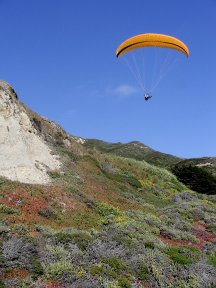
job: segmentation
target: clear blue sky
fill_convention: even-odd
[[[0,0],[0,16],[1,38],[0,53],[1,57],[0,78],[12,84],[21,100],[34,111],[58,123],[69,133],[86,138],[95,138],[113,142],[126,142],[137,140],[159,151],[182,157],[216,156],[216,17],[216,0],[162,0],[136,0],[132,1],[120,0]],[[179,54],[179,61],[153,93],[153,98],[146,103],[134,78],[125,64],[115,57],[115,50],[122,41],[134,35],[149,32],[170,34],[184,41],[190,49],[189,59]]]

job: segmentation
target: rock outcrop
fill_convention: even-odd
[[[16,92],[9,84],[4,81],[0,81],[0,175],[12,180],[19,181],[25,183],[46,184],[50,182],[50,179],[47,173],[48,171],[58,169],[62,166],[57,155],[53,155],[53,153],[46,143],[32,124],[24,105],[19,102]]]

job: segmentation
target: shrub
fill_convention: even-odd
[[[215,233],[216,235],[216,223],[211,223],[206,225],[206,229],[208,232]]]
[[[62,177],[61,176],[61,172],[58,170],[50,170],[52,171],[48,171],[48,175],[52,178],[54,179]]]
[[[50,219],[57,219],[57,215],[55,211],[54,212],[53,208],[49,207],[48,208],[44,208],[38,211],[38,214],[43,217]]]
[[[216,194],[216,177],[215,177],[211,174],[203,169],[199,167],[191,165],[175,165],[172,170],[178,179],[180,181],[190,188],[191,189],[199,193],[208,194]]]
[[[148,277],[149,279],[149,274],[148,267],[143,263],[139,263],[137,268],[136,271],[136,276],[139,280],[143,280],[142,281],[147,279]]]
[[[0,223],[0,235],[3,234],[5,234],[9,232],[10,230],[10,228],[6,225],[4,223]]]
[[[73,238],[73,235],[68,233],[66,233],[62,231],[61,231],[57,233],[56,232],[55,236],[58,240],[60,242],[64,244],[71,242]]]
[[[22,235],[27,235],[28,234],[28,230],[26,226],[27,225],[20,223],[22,224],[18,224],[14,225],[13,229],[16,233],[17,232]]]
[[[53,263],[48,266],[46,271],[46,275],[48,279],[57,280],[62,280],[60,279],[66,275],[69,275],[74,273],[74,268],[72,264],[68,261],[61,261]]]
[[[95,265],[93,265],[90,270],[91,275],[94,276],[98,277],[102,275],[104,270],[101,266]]]
[[[149,242],[145,242],[145,248],[154,249],[154,242],[148,241]]]
[[[129,248],[135,248],[136,245],[135,245],[131,239],[131,238],[124,236],[126,237],[116,234],[118,235],[116,235],[112,238],[119,243],[128,247]]]
[[[120,259],[116,258],[103,258],[103,260],[102,258],[103,262],[107,263],[114,271],[118,273],[122,271],[124,271],[128,268],[127,267]]]
[[[197,259],[200,254],[199,250],[195,248],[191,247],[184,246],[180,247],[171,247],[169,248],[165,251],[168,256],[176,263],[184,265],[188,265],[193,263]]]
[[[97,278],[99,278],[104,275],[110,276],[111,277],[115,279],[116,277],[117,279],[117,274],[113,271],[105,269],[102,267],[98,265],[95,265],[91,267],[90,271],[91,275]]]
[[[46,245],[46,249],[48,250],[51,255],[55,257],[55,259],[59,260],[63,260],[67,258],[68,252],[64,247],[63,245]]]
[[[89,241],[92,241],[93,239],[89,234],[81,231],[79,232],[68,233],[65,231],[61,231],[57,233],[55,235],[60,242],[64,244],[71,242],[74,242],[82,251],[86,250],[87,244],[88,246]]]
[[[131,288],[132,287],[130,282],[126,277],[122,277],[118,279],[118,283],[121,288]]]
[[[29,269],[32,269],[32,258],[35,254],[36,256],[36,251],[35,246],[32,241],[29,241],[29,239],[22,237],[13,237],[8,240],[4,242],[2,248],[5,264],[3,264],[7,267],[21,267]]]
[[[215,268],[216,266],[216,255],[212,255],[208,257],[208,263],[214,266]]]
[[[34,273],[33,278],[35,280],[39,277],[44,274],[44,270],[39,260],[35,258],[32,259],[33,273]]]
[[[118,209],[111,205],[109,205],[105,203],[100,203],[97,205],[97,209],[100,215],[104,217],[111,216],[109,215],[113,215],[117,216],[119,213]]]
[[[4,204],[0,204],[0,213],[9,214],[19,214],[19,210],[17,209],[12,208],[8,207]]]
[[[82,251],[86,250],[86,248],[89,242],[93,240],[93,236],[92,238],[89,234],[82,232],[74,234],[73,235],[73,240]]]

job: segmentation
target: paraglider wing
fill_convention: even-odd
[[[161,47],[175,49],[183,53],[187,56],[189,56],[189,50],[185,44],[183,42],[176,38],[168,35],[160,34],[149,33],[147,34],[143,34],[137,35],[128,39],[121,44],[120,45],[117,49],[116,52],[116,56],[118,57],[128,52],[138,48],[143,48],[151,46]]]

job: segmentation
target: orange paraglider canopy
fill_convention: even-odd
[[[177,50],[183,53],[187,56],[189,56],[189,50],[188,48],[183,42],[176,38],[168,35],[151,33],[146,33],[148,34],[143,34],[137,35],[128,39],[127,40],[120,44],[116,51],[116,56],[118,57],[128,52],[138,48],[142,48],[154,46],[159,47],[169,48]]]

